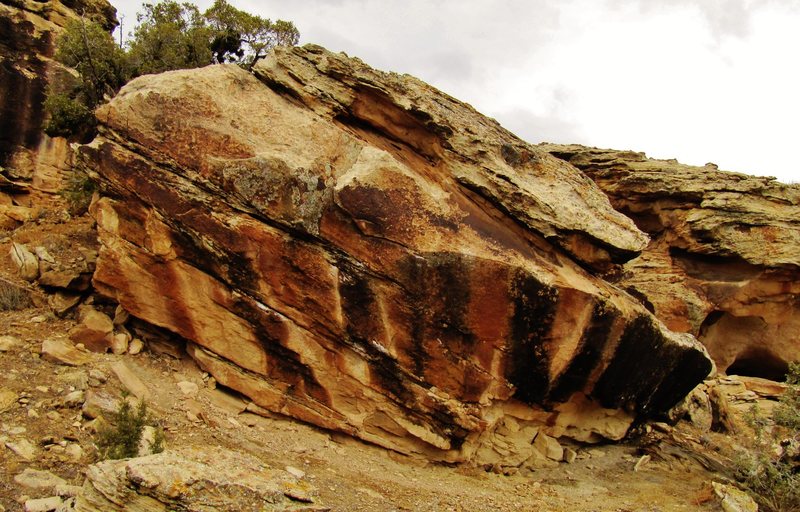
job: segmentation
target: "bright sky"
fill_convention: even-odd
[[[296,0],[229,0],[235,7],[270,18],[292,20],[301,32],[301,44],[311,42],[358,57],[377,69],[409,73],[470,104],[530,142],[546,141],[642,151],[655,158],[676,158],[685,163],[699,165],[714,161],[722,169],[777,177],[783,181],[800,181],[800,164],[796,155],[800,138],[800,0]],[[124,32],[131,31],[142,2],[135,0],[110,0],[124,17]],[[201,10],[207,8],[212,0],[198,0]]]

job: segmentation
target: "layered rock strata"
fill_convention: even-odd
[[[581,169],[605,191],[616,209],[629,217],[653,239],[642,255],[626,264],[619,284],[641,298],[670,329],[694,334],[704,343],[721,371],[782,379],[790,362],[799,359],[800,346],[800,187],[781,183],[773,179],[719,171],[713,163],[702,167],[682,165],[673,160],[649,159],[642,153],[596,149],[573,145],[542,145],[541,148]]]
[[[70,70],[52,60],[57,36],[69,20],[76,19],[82,15],[99,23],[111,31],[116,24],[116,10],[105,0],[48,0],[0,0],[0,168],[11,181],[31,182],[35,191],[54,192],[60,188],[62,174],[70,166],[70,151],[66,139],[48,137],[42,131],[45,114],[42,106],[49,82],[71,78]],[[4,181],[0,175],[0,193],[7,192]]]
[[[101,180],[104,197],[92,205],[102,243],[93,285],[134,316],[186,338],[189,353],[222,384],[242,392],[261,407],[396,450],[440,460],[523,465],[539,432],[588,440],[623,437],[635,417],[655,414],[671,407],[708,374],[712,364],[693,336],[671,333],[638,302],[593,274],[636,256],[648,238],[611,206],[601,190],[572,166],[529,145],[464,104],[411,77],[375,71],[358,60],[309,46],[277,50],[249,73],[235,66],[218,66],[137,78],[99,112],[101,136],[80,151]]]

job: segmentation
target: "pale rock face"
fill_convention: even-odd
[[[222,448],[184,449],[119,461],[103,461],[89,467],[83,489],[78,495],[74,508],[75,512],[166,512],[170,510],[213,510],[221,512],[256,511],[321,511],[330,510],[319,504],[312,486],[286,471],[270,468],[252,456]]]
[[[575,168],[521,141],[473,109],[411,77],[378,72],[358,61],[314,47],[278,49],[256,67],[255,76],[235,66],[217,66],[137,78],[99,112],[102,136],[80,150],[98,171],[105,195],[92,206],[102,244],[93,285],[132,315],[188,339],[187,351],[215,380],[248,396],[257,406],[400,451],[437,460],[491,462],[503,450],[519,463],[539,430],[583,439],[622,438],[635,417],[669,409],[707,375],[712,366],[701,346],[689,335],[671,333],[638,302],[593,274],[635,257],[648,240],[626,217],[614,211],[601,191]],[[501,429],[513,424],[520,428],[513,435]]]
[[[783,184],[772,179],[718,171],[714,166],[694,167],[671,161],[648,159],[641,153],[598,149],[579,146],[543,145],[538,147],[575,165],[595,181],[608,195],[616,209],[632,218],[640,228],[650,234],[652,241],[642,255],[626,264],[618,284],[644,300],[671,330],[695,334],[708,349],[720,372],[742,372],[780,380],[789,362],[796,360],[800,345],[800,305],[797,299],[800,290],[800,186]]]

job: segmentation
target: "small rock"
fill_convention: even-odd
[[[291,466],[286,466],[285,469],[288,473],[295,477],[299,479],[301,479],[305,477],[305,472],[295,467]]]
[[[55,421],[59,420],[61,418],[61,414],[56,411],[49,411],[46,415],[49,420]]]
[[[9,441],[5,443],[5,446],[19,457],[27,461],[33,461],[37,455],[37,448],[26,439],[21,439],[16,441]]]
[[[577,458],[577,453],[574,449],[566,447],[564,449],[564,462],[570,464],[574,463]]]
[[[48,512],[55,511],[63,505],[63,501],[59,496],[47,497],[49,498],[31,499],[25,501],[24,508],[24,512]]]
[[[0,352],[7,352],[20,345],[22,342],[19,338],[9,335],[0,336]]]
[[[129,349],[130,335],[126,333],[117,333],[112,336],[111,349],[112,353],[119,355],[126,353]]]
[[[91,281],[91,274],[78,272],[73,270],[56,271],[52,271],[43,272],[39,280],[39,284],[44,287],[77,292],[83,292],[89,289]]]
[[[47,339],[42,343],[41,354],[43,359],[56,363],[71,366],[80,366],[85,364],[92,360],[90,355],[80,351],[68,341],[61,339]]]
[[[555,439],[542,432],[540,432],[534,440],[534,446],[537,450],[548,458],[555,461],[562,461],[564,457],[564,449]]]
[[[73,408],[82,406],[85,401],[85,393],[79,389],[75,391],[71,392],[65,396],[63,402],[66,407]]]
[[[124,388],[137,398],[144,401],[150,397],[150,393],[147,387],[144,383],[124,361],[118,361],[111,366],[112,370],[117,377]]]
[[[132,355],[136,355],[142,352],[144,348],[144,342],[138,338],[134,338],[130,343],[128,347],[128,353]]]
[[[211,390],[215,390],[217,386],[217,382],[215,378],[213,377],[209,377],[206,383],[207,387],[207,388]]]
[[[113,322],[114,326],[119,326],[124,325],[128,321],[130,316],[128,312],[120,305],[118,305],[115,311]]]
[[[752,498],[746,493],[734,487],[716,482],[711,482],[715,493],[721,501],[721,505],[724,512],[758,512],[758,506]]]
[[[89,306],[80,308],[80,324],[70,330],[70,339],[76,343],[82,343],[89,351],[102,353],[107,351],[112,346],[113,338],[112,334],[114,326],[112,320],[105,314]]]
[[[30,319],[30,322],[35,324],[39,324],[44,323],[48,321],[48,317],[44,315],[36,315]]]
[[[89,391],[82,407],[82,412],[83,416],[90,419],[94,419],[103,416],[109,417],[118,411],[120,402],[111,396],[103,392],[99,392]]]
[[[177,385],[181,392],[185,395],[191,396],[195,396],[199,391],[198,385],[192,382],[186,381],[182,381],[177,383]]]
[[[19,397],[16,393],[8,389],[0,388],[0,413],[4,412],[9,409],[16,404]]]
[[[99,382],[104,384],[107,380],[107,375],[103,372],[101,370],[95,369],[91,369],[88,374],[90,378],[95,379]]]
[[[639,458],[639,459],[634,466],[633,470],[636,472],[640,471],[645,465],[649,463],[651,459],[651,455],[643,455],[643,456]]]
[[[56,261],[48,252],[45,247],[41,246],[34,247],[34,251],[39,260],[52,264],[56,264]]]
[[[32,419],[40,418],[39,417],[40,415],[39,414],[36,410],[31,408],[27,412],[27,416]]]
[[[62,319],[79,304],[81,300],[81,294],[62,291],[57,292],[48,296],[48,305],[55,315]]]
[[[66,480],[48,471],[38,470],[28,468],[14,477],[14,481],[21,486],[31,489],[38,489],[53,490],[56,486],[66,484]]]
[[[28,250],[26,246],[18,243],[13,243],[9,253],[13,262],[16,266],[20,277],[28,281],[34,281],[39,275],[39,265],[38,258]]]
[[[83,455],[83,451],[82,447],[78,444],[73,443],[68,445],[65,449],[65,453],[68,458],[73,462],[78,462],[82,459]]]

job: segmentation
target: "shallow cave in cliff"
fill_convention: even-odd
[[[763,348],[751,348],[739,354],[734,362],[727,368],[726,373],[729,375],[737,375],[763,378],[775,381],[785,381],[788,370],[788,363],[768,350]]]

